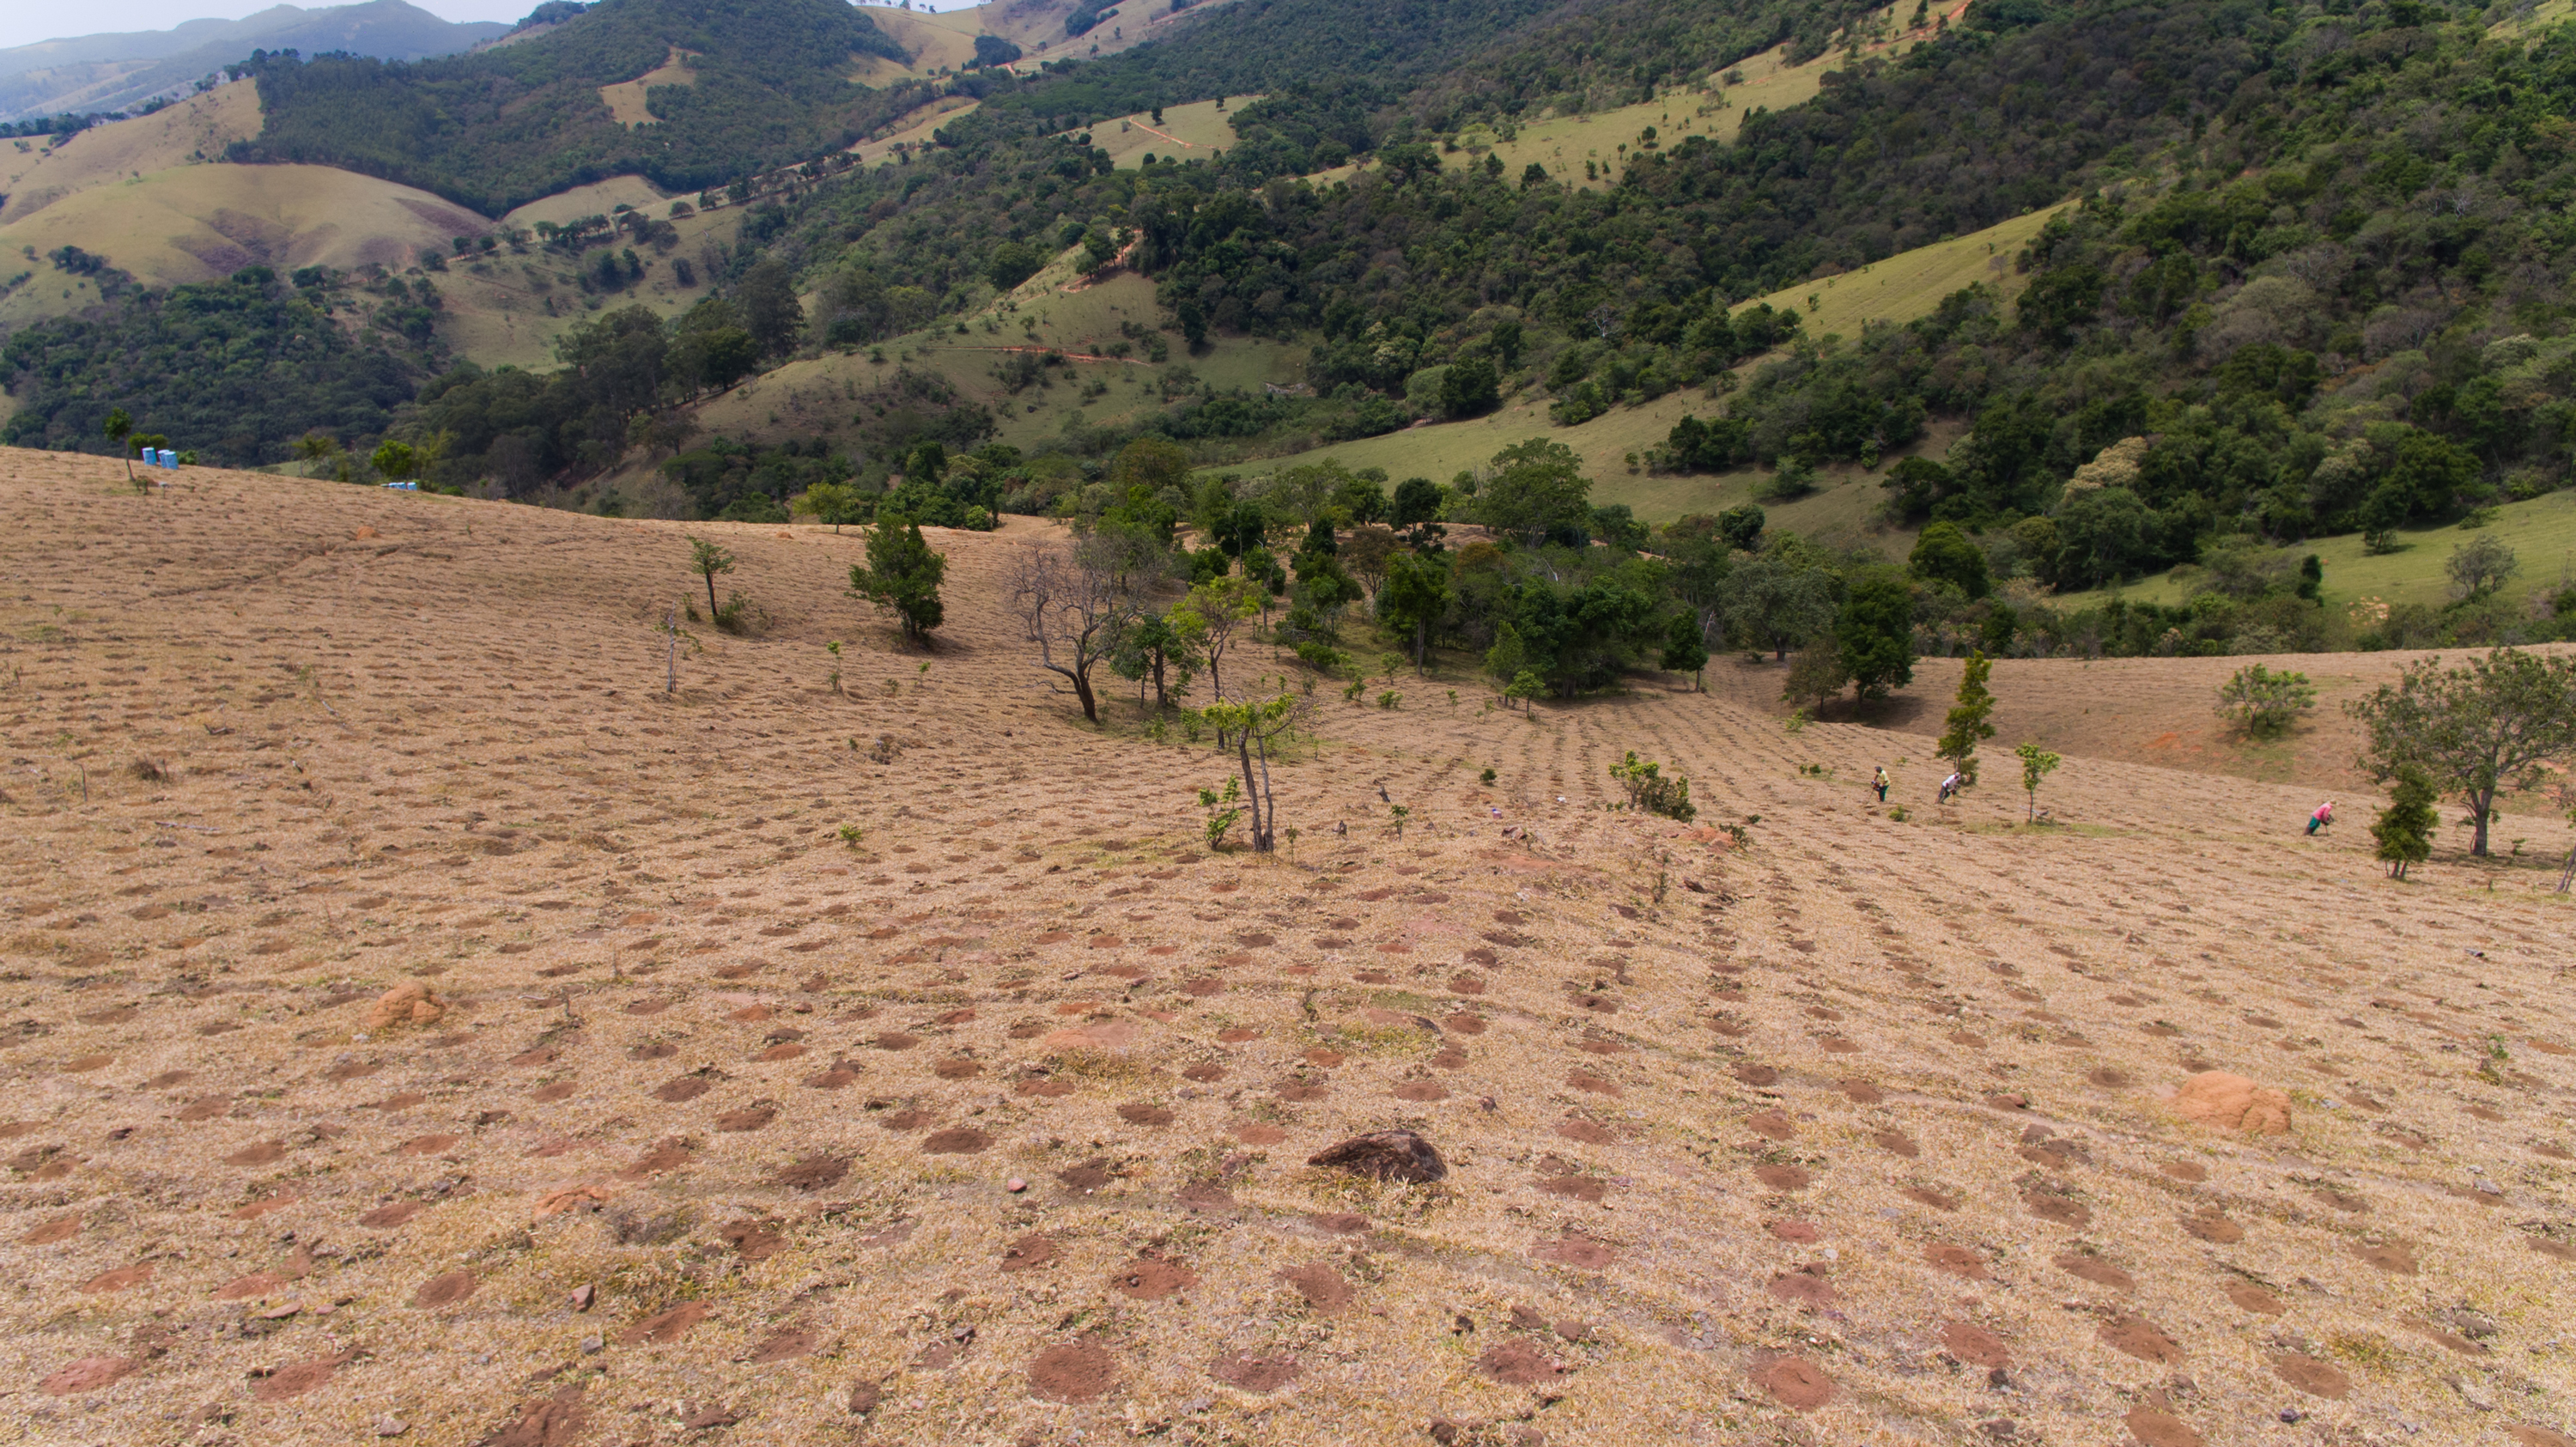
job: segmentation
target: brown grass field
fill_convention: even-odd
[[[2565,1443],[2576,1424],[2565,1308],[2576,1288],[2568,901],[2548,893],[2565,827],[2517,815],[2523,860],[2478,866],[2446,848],[2404,885],[2382,876],[2330,738],[2257,779],[2206,726],[2201,663],[2006,664],[1989,780],[1953,810],[1929,801],[1944,664],[1898,728],[1778,723],[1767,669],[1713,668],[1707,695],[1663,678],[1584,704],[1492,713],[1467,676],[1397,677],[1400,709],[1320,699],[1314,740],[1278,771],[1289,849],[1210,853],[1191,793],[1227,771],[1208,747],[1149,741],[1129,703],[1094,730],[1046,685],[1004,604],[1006,564],[1046,526],[947,536],[949,626],[919,655],[843,592],[859,534],[710,524],[775,624],[755,640],[694,631],[669,694],[660,617],[699,589],[680,527],[208,470],[140,499],[107,461],[0,453],[0,812],[0,1079],[5,1077],[0,1437],[40,1443],[995,1443]],[[1418,1130],[1448,1162],[1438,1183],[1381,1186],[1307,1164],[1336,1140],[1392,1126]],[[2171,1092],[2213,1067],[2285,1093],[2280,1134],[2190,1123]],[[1699,826],[1611,810],[1608,767],[1630,748],[1691,776]],[[2007,747],[2028,726],[2071,755],[2041,796],[2062,824],[2022,829]],[[2383,656],[2308,661],[2334,700],[2396,666]],[[436,1018],[369,1025],[389,992],[428,991]],[[1874,763],[1897,770],[1901,822],[1860,787]],[[2328,787],[2345,821],[2312,842],[2296,826]]]
[[[231,142],[256,136],[264,122],[255,83],[245,81],[228,83],[144,117],[92,127],[57,145],[42,136],[0,140],[0,226],[12,225],[68,197],[100,187],[119,185],[174,168],[215,163]]]

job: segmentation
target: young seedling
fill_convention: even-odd
[[[1388,690],[1380,693],[1376,704],[1383,710],[1394,710],[1400,706],[1402,694],[1394,690]]]
[[[715,589],[715,578],[720,574],[731,574],[735,568],[735,560],[732,554],[713,543],[690,535],[687,540],[691,543],[693,551],[690,567],[705,579],[712,615],[720,612]]]
[[[1491,786],[1497,781],[1497,771],[1490,766],[1483,769],[1479,776],[1480,785]]]
[[[2016,754],[2023,762],[2023,781],[2026,793],[2026,822],[2036,822],[2036,793],[2045,777],[2059,766],[2062,760],[2060,755],[2045,750],[2033,743],[2025,743],[2016,748]]]
[[[857,826],[845,824],[838,829],[838,836],[845,846],[853,850],[860,848],[865,832]]]
[[[1198,802],[1207,816],[1202,828],[1211,851],[1222,851],[1224,836],[1245,813],[1241,806],[1242,792],[1239,781],[1229,775],[1222,791],[1211,788],[1198,789]]]
[[[133,423],[128,413],[123,408],[116,408],[109,413],[102,426],[102,432],[109,439],[119,444],[125,458],[126,470],[130,483],[136,479],[133,471],[131,446],[128,440],[133,432]]]
[[[842,644],[837,640],[827,642],[825,646],[834,661],[834,667],[830,670],[829,679],[831,690],[837,695],[845,695],[842,680],[842,673],[838,665],[842,650]]]
[[[1403,832],[1410,815],[1409,806],[1395,804],[1390,806],[1390,815],[1395,834],[1399,838],[1403,837]]]

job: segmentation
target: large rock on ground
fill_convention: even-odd
[[[2290,1128],[2290,1102],[2286,1092],[2260,1086],[2248,1078],[2221,1071],[2206,1071],[2188,1078],[2179,1089],[2172,1104],[2187,1120],[2221,1129],[2264,1134],[2287,1134]]]
[[[416,982],[392,988],[380,995],[370,1008],[366,1024],[368,1031],[379,1031],[405,1025],[426,1025],[434,1023],[445,1014],[446,1005],[427,985]]]
[[[1381,1180],[1420,1183],[1434,1182],[1446,1177],[1446,1164],[1433,1146],[1411,1130],[1392,1130],[1351,1137],[1309,1158],[1308,1165],[1340,1170]]]

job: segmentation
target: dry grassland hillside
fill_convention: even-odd
[[[2,1436],[25,1442],[827,1443],[2356,1443],[2565,1444],[2575,1426],[2567,907],[2538,868],[2482,870],[2446,853],[2401,886],[2368,859],[2358,798],[2326,838],[2295,833],[2311,791],[2115,759],[2071,757],[2042,796],[2068,824],[2027,831],[2008,783],[1943,812],[1915,767],[1900,822],[1858,787],[1872,763],[1928,756],[1929,738],[1824,722],[1793,735],[1746,703],[1656,689],[1531,715],[1482,711],[1471,680],[1397,680],[1399,709],[1322,699],[1318,742],[1277,771],[1294,846],[1273,859],[1207,849],[1190,791],[1226,773],[1214,752],[1142,738],[1124,705],[1096,732],[1048,689],[1005,605],[1008,563],[1043,527],[947,536],[949,626],[922,656],[842,594],[859,535],[712,525],[776,625],[761,639],[702,636],[665,694],[664,611],[697,588],[680,528],[206,470],[142,500],[112,464],[14,451],[0,464],[1,1068]],[[1697,825],[1609,811],[1609,766],[1632,748],[1692,777]],[[1415,1130],[1443,1160],[1438,1180],[1382,1183],[1311,1161],[1338,1141]],[[2072,686],[2035,663],[1996,690]],[[2207,1070],[2258,1086],[2174,1095]]]
[[[0,139],[0,225],[13,224],[65,198],[97,187],[119,185],[173,168],[217,162],[230,143],[256,136],[262,127],[262,111],[255,83],[241,81],[224,84],[147,116],[92,127],[60,142],[44,137]]]

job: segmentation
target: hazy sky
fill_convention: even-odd
[[[91,34],[166,29],[189,20],[205,18],[236,19],[270,8],[281,0],[95,0],[73,8],[26,3],[0,4],[0,50],[44,40]],[[514,22],[533,9],[540,0],[408,0],[412,4],[448,20]],[[936,0],[928,7],[915,0],[916,8],[964,9],[969,0]],[[284,0],[309,10],[327,8],[330,0]]]

